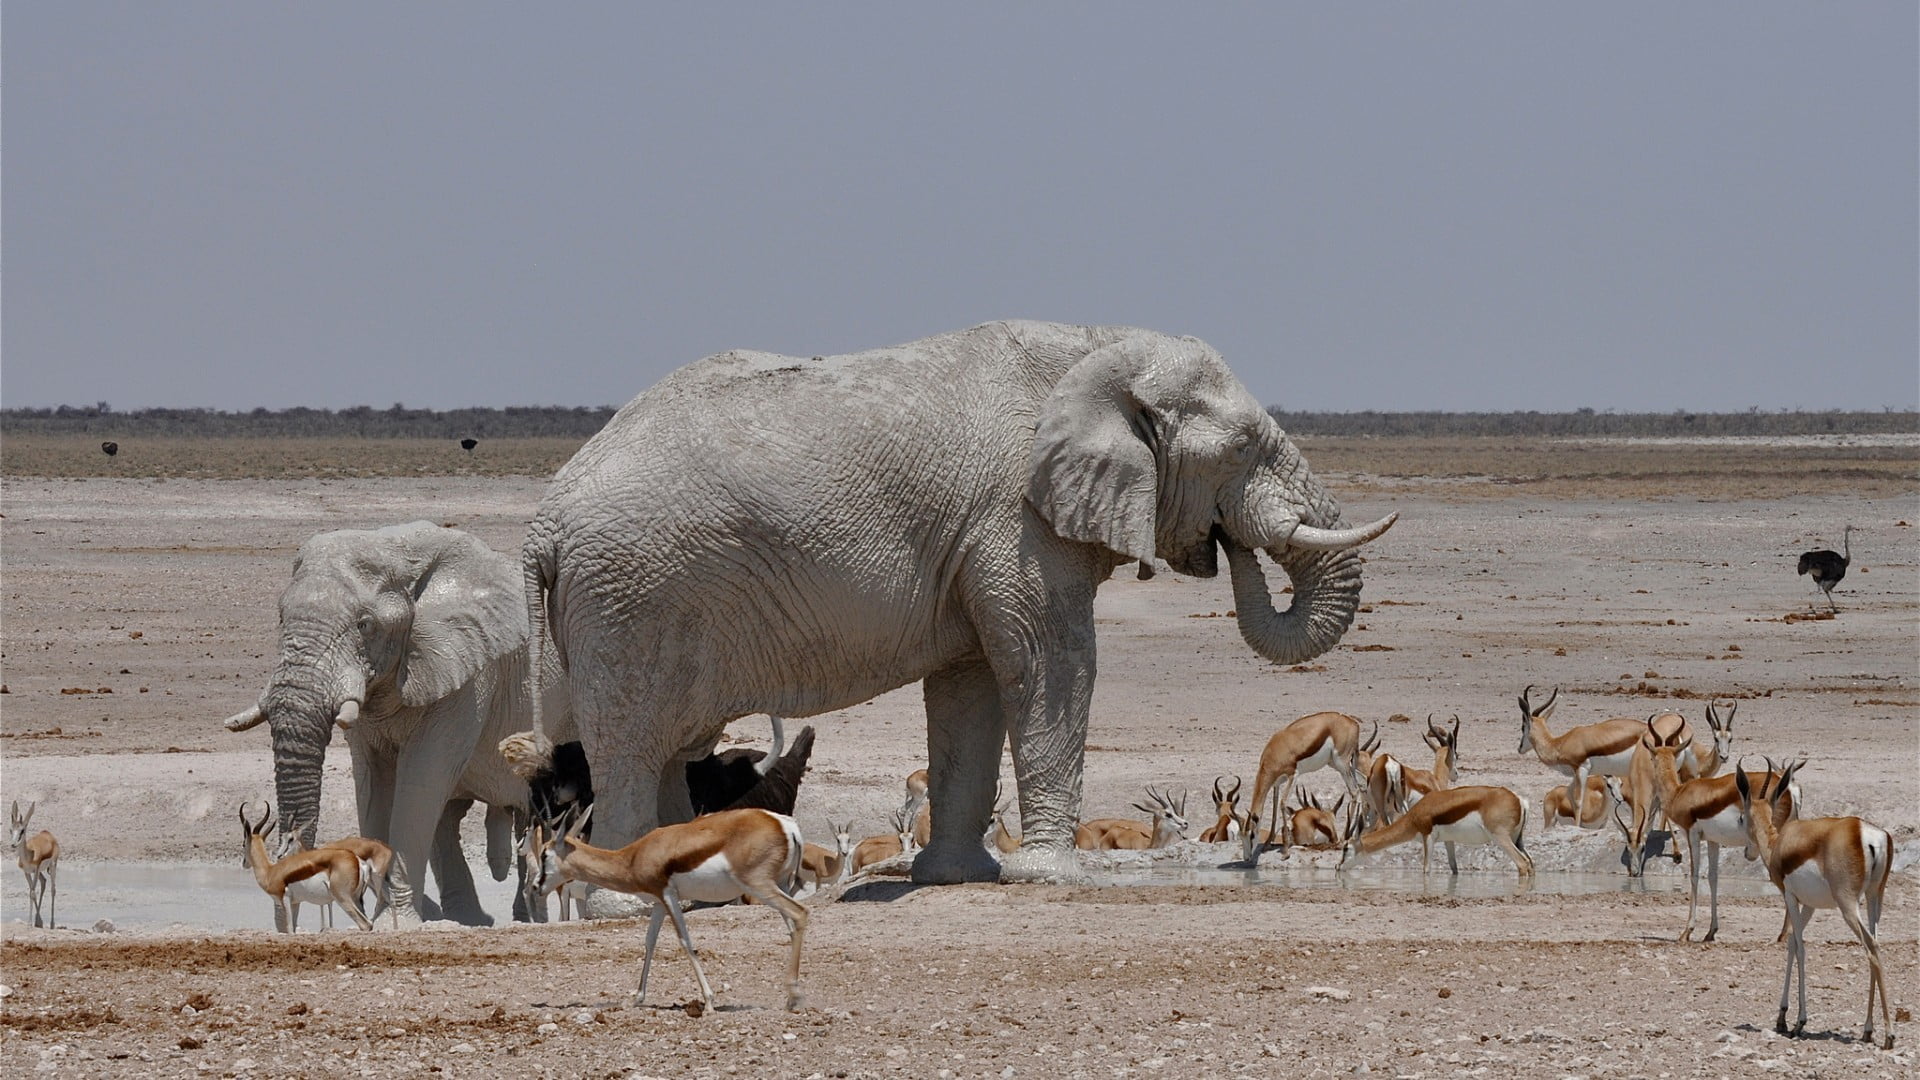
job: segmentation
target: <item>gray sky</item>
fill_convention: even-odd
[[[808,355],[879,346],[1003,317],[1122,323],[1202,336],[1263,401],[1301,409],[1745,409],[1912,406],[1920,402],[1916,7],[1913,2],[817,5],[88,2],[12,0],[4,6],[2,397],[6,405],[431,406],[622,403],[676,366],[732,346]]]

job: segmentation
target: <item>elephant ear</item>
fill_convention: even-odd
[[[1101,545],[1130,559],[1150,560],[1155,552],[1157,484],[1153,418],[1136,394],[1136,384],[1148,365],[1135,342],[1120,342],[1092,351],[1067,371],[1042,405],[1031,454],[1028,499],[1061,537]]]
[[[414,576],[411,585],[414,613],[406,654],[397,679],[403,704],[418,707],[443,699],[473,679],[486,665],[525,644],[527,632],[521,573],[517,564],[466,533],[423,522],[402,526]]]

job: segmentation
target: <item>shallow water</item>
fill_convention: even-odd
[[[110,919],[117,929],[159,929],[178,927],[209,931],[273,928],[272,905],[245,868],[212,864],[144,862],[94,862],[62,865],[55,913],[60,926],[85,930],[101,919]],[[1096,872],[1095,884],[1114,887],[1255,885],[1302,889],[1339,889],[1467,898],[1492,898],[1523,894],[1574,895],[1621,893],[1686,896],[1687,882],[1684,873],[1631,878],[1622,873],[1542,870],[1528,887],[1509,869],[1464,870],[1457,876],[1440,869],[1423,876],[1417,868],[1363,868],[1343,874],[1325,867],[1269,867],[1257,868],[1161,865]],[[0,916],[31,922],[23,876],[9,867],[0,881]],[[483,873],[475,881],[483,907],[502,925],[510,920],[513,881],[495,882]],[[1766,898],[1774,894],[1764,878],[1722,877],[1721,896],[1729,898]],[[303,906],[300,933],[316,932],[320,924],[319,911]],[[353,930],[350,918],[335,911],[335,931]]]
[[[54,914],[60,927],[88,930],[100,919],[111,920],[116,929],[158,929],[179,926],[200,930],[273,929],[273,903],[259,888],[250,871],[237,865],[227,867],[206,863],[117,862],[62,863],[58,869]],[[0,877],[0,917],[31,923],[33,911],[28,903],[24,875],[10,865]],[[514,881],[493,882],[482,868],[475,880],[482,906],[501,923],[510,920]],[[303,904],[299,918],[300,933],[316,931],[322,925],[321,912]],[[337,910],[333,912],[335,930],[355,930],[351,918]],[[375,901],[369,893],[367,914]]]
[[[1571,896],[1622,893],[1687,896],[1688,882],[1685,875],[1665,874],[1632,878],[1625,874],[1587,871],[1538,871],[1529,886],[1512,869],[1464,870],[1456,876],[1442,867],[1424,875],[1419,869],[1363,868],[1342,873],[1328,867],[1210,867],[1160,865],[1135,869],[1117,869],[1096,874],[1094,884],[1115,887],[1150,885],[1268,885],[1273,887],[1388,892],[1414,895],[1489,898],[1527,894]],[[1763,879],[1722,877],[1719,888],[1722,898],[1764,898],[1775,895],[1769,882]]]

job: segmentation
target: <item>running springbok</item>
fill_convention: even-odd
[[[1873,1042],[1873,1007],[1877,990],[1885,1032],[1884,1048],[1892,1049],[1894,1038],[1876,935],[1894,852],[1890,833],[1856,817],[1788,819],[1782,804],[1802,762],[1786,767],[1773,784],[1755,793],[1745,771],[1736,768],[1734,775],[1750,851],[1762,860],[1775,887],[1783,894],[1791,927],[1787,948],[1787,967],[1774,1030],[1785,1035],[1789,991],[1797,958],[1800,975],[1798,1018],[1791,1035],[1803,1033],[1807,1020],[1805,927],[1815,908],[1834,907],[1862,943],[1869,961],[1869,983],[1864,1038]],[[1868,911],[1864,925],[1858,910],[1863,900]]]
[[[1259,828],[1261,806],[1271,798],[1270,817],[1275,831],[1283,828],[1282,810],[1290,800],[1298,775],[1331,765],[1341,775],[1349,796],[1359,800],[1364,784],[1357,761],[1360,744],[1360,722],[1351,716],[1334,712],[1319,712],[1298,718],[1276,732],[1264,746],[1247,816],[1241,836],[1243,861],[1252,865],[1263,846]],[[1283,831],[1279,841],[1283,851],[1288,841]]]
[[[664,918],[670,916],[692,965],[707,1009],[713,1009],[713,993],[687,931],[681,906],[682,899],[727,904],[746,896],[780,913],[791,934],[787,978],[787,1009],[797,1011],[801,1006],[800,961],[809,912],[791,896],[798,886],[804,840],[793,818],[761,809],[728,810],[704,815],[687,822],[659,827],[618,850],[593,847],[579,838],[592,808],[544,846],[541,866],[543,890],[552,892],[574,881],[619,892],[649,896],[653,902],[640,981],[634,1005],[644,1004],[657,937]]]
[[[1217,777],[1212,788],[1216,811],[1216,822],[1201,833],[1200,840],[1208,843],[1231,842],[1238,839],[1241,827],[1237,807],[1237,802],[1243,781],[1236,774],[1231,790],[1223,790],[1221,782],[1225,777]]]
[[[1469,786],[1435,791],[1412,804],[1395,822],[1363,833],[1350,826],[1339,869],[1350,869],[1366,856],[1417,838],[1422,842],[1422,873],[1428,872],[1432,839],[1444,841],[1451,873],[1457,874],[1456,844],[1480,845],[1495,844],[1505,852],[1523,878],[1533,877],[1533,862],[1524,849],[1524,837],[1529,809],[1524,798],[1503,787]]]
[[[17,863],[26,879],[29,901],[33,911],[33,924],[37,929],[43,926],[42,915],[43,901],[45,909],[45,927],[54,927],[57,896],[56,879],[59,845],[53,834],[44,829],[29,838],[25,834],[38,802],[30,802],[23,817],[16,799],[12,804],[10,818],[10,844],[15,850]]]
[[[1186,795],[1184,791],[1177,805],[1168,794],[1148,787],[1147,794],[1153,805],[1133,804],[1134,808],[1151,816],[1151,823],[1147,825],[1132,819],[1096,819],[1082,823],[1075,829],[1075,846],[1081,850],[1143,850],[1164,848],[1183,838],[1189,826],[1184,814]]]
[[[270,858],[264,837],[273,821],[273,806],[268,803],[258,824],[248,821],[244,802],[238,805],[239,820],[243,827],[243,865],[252,870],[257,883],[274,902],[276,931],[290,934],[297,931],[298,905],[337,903],[364,932],[374,927],[363,913],[355,898],[361,893],[361,860],[351,852],[336,848],[321,849],[292,853],[277,861]]]

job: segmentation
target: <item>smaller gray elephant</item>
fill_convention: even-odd
[[[257,705],[226,720],[227,729],[240,732],[265,721],[272,731],[277,799],[285,823],[298,821],[309,844],[316,842],[323,754],[335,727],[343,728],[352,757],[359,832],[392,846],[404,870],[393,891],[393,905],[403,923],[443,917],[474,924],[487,924],[459,845],[459,822],[475,800],[487,803],[487,862],[496,881],[515,867],[512,821],[528,809],[528,788],[495,749],[504,735],[529,727],[528,635],[519,564],[461,531],[419,521],[375,530],[342,530],[317,534],[303,545],[280,601],[281,659]],[[564,682],[551,673],[542,680],[543,714],[566,732],[572,729]],[[424,876],[430,854],[445,910],[424,897]]]

